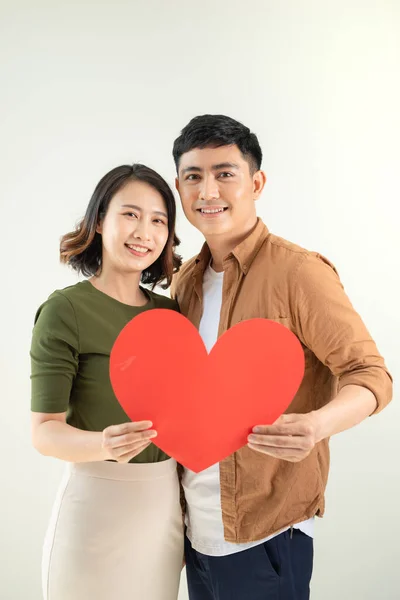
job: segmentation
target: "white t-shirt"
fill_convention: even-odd
[[[195,473],[188,469],[184,470],[182,482],[185,493],[187,508],[186,518],[187,534],[194,549],[203,554],[211,556],[226,556],[259,545],[285,530],[279,531],[269,537],[253,542],[238,544],[225,541],[224,536],[220,491],[220,483],[219,462],[199,473]],[[224,273],[217,273],[209,266],[204,274],[203,283],[203,313],[199,329],[200,334],[209,353],[217,340],[222,300],[223,277]],[[314,518],[293,526],[312,537],[314,528]],[[269,508],[266,502],[265,511]]]

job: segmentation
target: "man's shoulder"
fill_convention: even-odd
[[[266,240],[264,247],[277,253],[281,253],[282,257],[293,258],[295,259],[300,257],[309,255],[314,253],[298,244],[288,240],[280,236],[271,233]]]
[[[190,276],[192,273],[197,261],[198,255],[197,253],[196,255],[185,261],[182,265],[178,274],[181,277]]]
[[[264,250],[263,257],[266,258],[267,256],[281,266],[285,265],[289,268],[292,267],[296,269],[303,265],[319,265],[324,264],[336,271],[336,269],[332,262],[322,254],[320,252],[308,249],[296,243],[290,241],[284,238],[271,233],[266,240],[264,244]]]
[[[196,264],[197,254],[183,263],[179,271],[174,275],[171,287],[171,297],[176,299],[177,288],[181,289],[187,282],[191,280],[191,277]]]

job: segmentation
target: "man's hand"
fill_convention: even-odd
[[[261,425],[253,428],[253,433],[248,436],[248,446],[252,449],[270,456],[292,462],[299,462],[308,456],[316,444],[320,439],[318,433],[318,422],[317,413],[312,412],[305,414],[285,414],[278,418],[273,425]]]
[[[271,456],[292,462],[298,462],[307,457],[318,442],[356,425],[373,413],[377,407],[377,401],[374,395],[369,389],[356,385],[349,384],[341,389],[337,396],[322,408],[306,414],[283,414],[273,425],[253,427],[253,433],[248,436],[248,447]]]

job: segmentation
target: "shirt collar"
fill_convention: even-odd
[[[269,234],[269,230],[268,229],[260,218],[257,218],[257,222],[254,228],[243,241],[234,248],[224,259],[224,261],[233,256],[238,262],[243,273],[246,274],[250,268],[253,261],[263,243]],[[211,253],[207,243],[205,242],[200,252],[195,260],[195,266],[193,276],[196,277],[199,273],[203,274],[211,259]]]

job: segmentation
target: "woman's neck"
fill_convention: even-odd
[[[148,303],[148,299],[139,286],[141,277],[141,273],[137,273],[129,274],[112,271],[103,268],[100,274],[92,277],[89,281],[97,289],[124,304],[135,306],[143,306]]]

